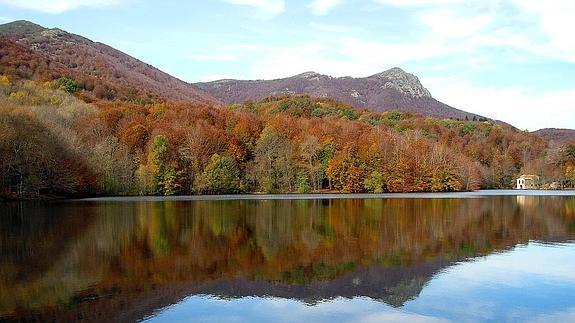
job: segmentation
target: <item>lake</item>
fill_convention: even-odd
[[[434,322],[486,321],[559,322],[575,321],[575,197],[572,192],[553,193],[504,191],[455,194],[263,196],[224,197],[110,198],[69,201],[12,203],[0,204],[0,320],[86,321],[219,322],[374,322],[389,321]]]

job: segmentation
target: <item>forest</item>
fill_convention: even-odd
[[[44,82],[14,79],[0,74],[0,199],[52,198],[106,195],[148,195],[336,192],[352,193],[469,191],[484,188],[511,188],[519,173],[539,174],[545,183],[558,182],[571,187],[575,184],[575,145],[553,145],[528,132],[491,120],[443,120],[397,112],[376,113],[358,109],[329,99],[317,99],[304,96],[276,97],[233,105],[211,106],[181,102],[85,98],[75,80],[64,77]]]

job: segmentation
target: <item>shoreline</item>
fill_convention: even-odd
[[[191,195],[169,196],[120,196],[98,197],[60,200],[68,202],[144,202],[167,201],[178,201],[243,200],[321,200],[344,199],[398,199],[402,198],[409,199],[439,199],[462,198],[481,198],[493,196],[575,196],[575,190],[484,190],[469,192],[453,192],[431,193],[384,193],[380,194],[360,193],[356,194],[334,193],[294,194],[243,194],[221,195]]]

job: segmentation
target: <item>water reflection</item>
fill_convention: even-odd
[[[573,268],[564,256],[573,254],[572,248],[558,247],[562,255],[550,261],[531,250],[524,255],[525,264],[514,258],[511,262],[499,260],[481,267],[477,261],[517,253],[496,254],[536,241],[557,243],[569,241],[575,238],[575,199],[571,197],[508,196],[477,199],[383,199],[232,201],[84,202],[13,205],[0,205],[0,318],[73,320],[77,319],[131,321],[158,313],[159,309],[188,297],[179,307],[202,300],[206,302],[234,299],[230,304],[253,303],[259,306],[269,297],[277,303],[302,304],[318,311],[334,302],[350,307],[365,303],[385,310],[385,315],[396,315],[398,307],[414,309],[414,316],[458,318],[432,304],[437,295],[470,284],[483,277],[508,282],[510,277],[489,277],[490,269],[499,267],[517,273],[531,262],[542,272],[530,274],[548,277],[553,276],[544,268]],[[451,269],[459,276],[443,279]],[[573,276],[562,276],[563,281],[572,281]],[[216,299],[193,295],[214,295]],[[573,293],[574,287],[562,293]]]

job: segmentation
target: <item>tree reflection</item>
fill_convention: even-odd
[[[553,242],[571,240],[575,235],[575,199],[571,197],[494,197],[478,199],[362,199],[316,200],[112,202],[74,202],[45,204],[3,205],[0,220],[0,318],[75,319],[79,316],[95,319],[138,319],[156,309],[174,302],[189,294],[211,294],[223,297],[240,297],[250,295],[270,295],[300,299],[309,303],[336,296],[369,296],[397,307],[418,295],[427,281],[441,269],[457,261],[508,249],[533,240]]]

